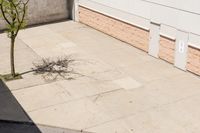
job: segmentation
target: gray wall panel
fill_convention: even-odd
[[[69,8],[68,4],[68,0],[34,0],[30,0],[28,10],[28,24],[30,25],[43,23],[55,21],[67,19],[69,18],[69,13],[68,8]],[[3,20],[0,20],[0,29],[4,29],[5,28],[5,24]],[[72,0],[69,0],[70,1]]]

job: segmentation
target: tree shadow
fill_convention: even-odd
[[[33,62],[33,66],[35,66],[29,70],[22,73],[20,73],[20,75],[24,75],[29,73],[33,73],[35,75],[41,75],[45,81],[55,81],[60,78],[62,79],[69,80],[75,80],[75,75],[80,77],[87,76],[75,71],[73,66],[77,64],[77,62],[81,62],[77,60],[71,58],[71,56],[66,56],[64,57],[58,57],[54,59],[47,58],[43,58],[43,59],[36,61],[38,62]]]

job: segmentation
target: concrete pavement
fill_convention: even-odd
[[[69,129],[99,133],[178,133],[176,132],[186,133],[190,132],[199,133],[200,117],[200,78],[192,74],[182,71],[163,61],[149,56],[144,52],[84,25],[70,21],[31,28],[22,31],[19,36],[16,47],[16,65],[19,72],[29,71],[32,66],[32,62],[45,57],[55,58],[59,56],[69,55],[79,62],[72,67],[84,76],[75,76],[75,80],[65,80],[59,79],[54,82],[45,82],[41,76],[30,73],[23,75],[24,79],[8,82],[7,83],[11,91],[21,105],[32,120],[37,124]],[[9,73],[9,62],[4,59],[8,57],[7,52],[9,45],[0,45],[0,58],[5,60],[0,62],[0,73]],[[3,33],[0,37],[1,42],[9,43]]]

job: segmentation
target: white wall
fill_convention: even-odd
[[[123,16],[126,16],[127,20],[142,26],[143,27],[149,28],[149,24],[151,21],[162,24],[161,25],[161,33],[167,34],[173,38],[177,37],[176,36],[176,30],[182,30],[187,32],[190,34],[189,39],[190,42],[200,43],[200,10],[199,6],[200,4],[200,0],[145,0],[80,0],[80,4],[89,6],[94,9],[103,12],[105,8],[105,12],[114,17],[120,17],[120,13],[122,18],[126,21]],[[108,13],[111,12],[113,13]]]

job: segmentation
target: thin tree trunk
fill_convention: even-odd
[[[14,54],[14,47],[15,41],[15,37],[11,37],[11,41],[10,54],[10,59],[11,69],[11,73],[12,77],[15,77],[16,75],[15,71],[15,67]]]

